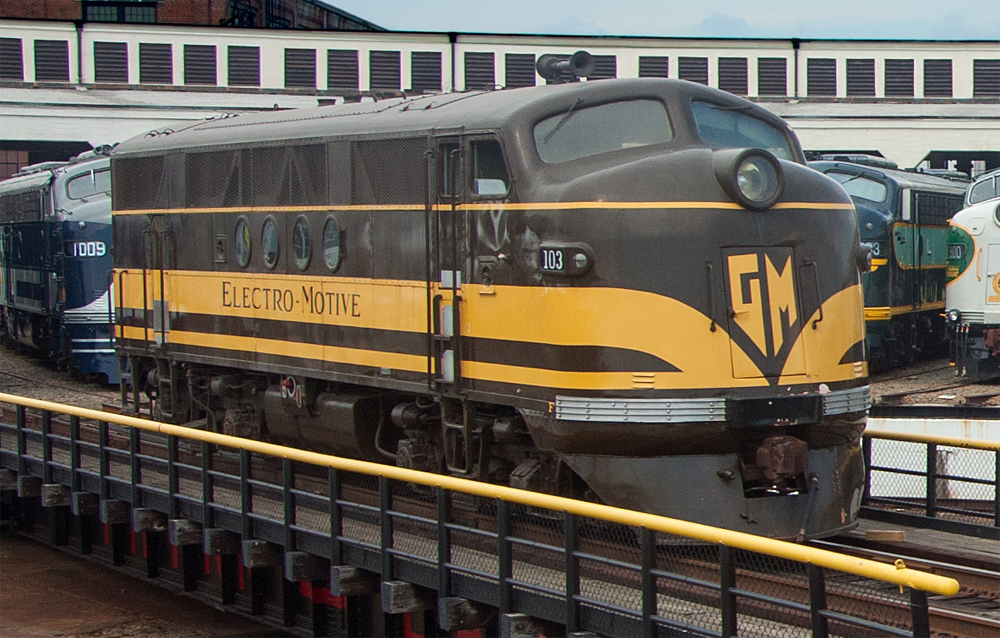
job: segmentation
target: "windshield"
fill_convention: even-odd
[[[534,126],[534,139],[540,158],[547,163],[559,163],[623,149],[642,147],[671,141],[673,135],[666,109],[663,103],[651,99],[609,103],[590,107],[582,107],[578,102],[564,112],[541,121]]]
[[[111,188],[109,168],[104,170],[93,171],[71,178],[67,183],[67,196],[72,199],[80,199],[100,193],[110,193]]]
[[[850,196],[864,199],[876,202],[885,202],[887,195],[887,189],[886,185],[875,180],[843,172],[831,171],[826,174],[843,186]]]
[[[793,160],[793,152],[784,131],[742,111],[745,107],[731,107],[704,102],[694,101],[692,107],[699,135],[705,143],[713,149],[724,148],[758,148],[767,150],[780,159]]]
[[[968,198],[968,204],[970,205],[998,197],[1000,194],[997,182],[996,176],[990,176],[977,183],[973,184],[969,191]]]

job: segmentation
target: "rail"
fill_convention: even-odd
[[[965,438],[882,431],[866,431],[862,443],[867,472],[865,493],[862,500],[862,513],[864,517],[889,523],[912,525],[949,532],[1000,540],[1000,442],[971,440]]]
[[[448,600],[462,600],[500,610],[501,620],[521,614],[564,626],[567,633],[586,630],[605,635],[656,635],[658,628],[705,636],[728,636],[792,625],[819,637],[835,632],[912,636],[929,636],[927,593],[951,596],[960,588],[954,579],[799,545],[618,508],[395,467],[325,455],[183,427],[19,397],[0,393],[0,403],[15,404],[16,424],[0,422],[0,467],[16,475],[20,495],[29,496],[34,481],[44,504],[82,511],[88,494],[100,499],[102,521],[111,522],[110,538],[122,537],[130,520],[135,530],[155,534],[170,529],[171,544],[184,544],[178,529],[201,531],[193,543],[218,546],[219,534],[241,537],[243,566],[283,564],[253,561],[282,547],[286,581],[328,582],[331,595],[353,592],[344,565],[380,576],[383,612],[394,611],[391,585],[402,580],[436,594],[441,627],[450,630],[465,628],[445,613]],[[132,518],[105,516],[116,502],[131,507]],[[860,608],[861,599],[878,600],[878,618]],[[68,426],[52,416],[68,415]]]

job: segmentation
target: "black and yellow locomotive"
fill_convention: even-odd
[[[826,535],[854,525],[864,481],[859,441],[868,405],[858,227],[852,202],[834,181],[806,167],[797,139],[782,120],[744,100],[700,85],[671,80],[610,80],[502,91],[423,96],[218,119],[125,142],[113,154],[118,342],[135,390],[149,394],[161,419],[181,423],[205,417],[218,430],[352,456],[604,502],[774,537]]]

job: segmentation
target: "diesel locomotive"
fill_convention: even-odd
[[[0,182],[0,336],[28,347],[62,367],[115,384],[119,382],[118,363],[111,332],[110,293],[111,254],[110,147],[100,147],[69,162],[48,162],[27,167],[9,179]]]
[[[223,432],[419,469],[576,497],[773,537],[816,537],[854,526],[864,485],[860,438],[869,405],[860,267],[865,264],[853,203],[837,182],[807,167],[798,139],[782,120],[745,100],[698,84],[675,80],[622,79],[400,98],[224,118],[156,132],[123,143],[113,154],[116,336],[133,392],[124,398],[134,410],[147,394],[158,419],[182,424],[200,419]]]
[[[965,175],[939,171],[934,173],[902,170],[892,161],[867,155],[835,155],[808,164],[839,182],[851,196],[858,214],[861,240],[871,248],[872,268],[862,275],[869,364],[874,372],[912,364],[919,359],[946,355],[947,335],[944,319],[948,221],[962,206],[968,181]]]
[[[970,186],[966,199],[967,207],[954,216],[949,229],[946,304],[946,319],[953,332],[951,356],[957,375],[983,380],[1000,376],[1000,191],[997,187],[998,170],[978,177]]]

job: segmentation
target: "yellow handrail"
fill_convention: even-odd
[[[959,591],[959,584],[956,580],[906,568],[900,563],[891,565],[792,543],[660,516],[518,489],[369,462],[344,458],[131,417],[0,393],[0,401],[107,422],[214,444],[341,470],[380,476],[395,480],[445,489],[629,525],[724,545],[874,579],[928,592],[951,596]]]
[[[864,431],[863,435],[872,438],[921,443],[931,443],[953,447],[991,451],[1000,451],[1000,442],[981,440],[976,440],[958,437],[913,433],[909,433],[875,430],[868,429]]]

